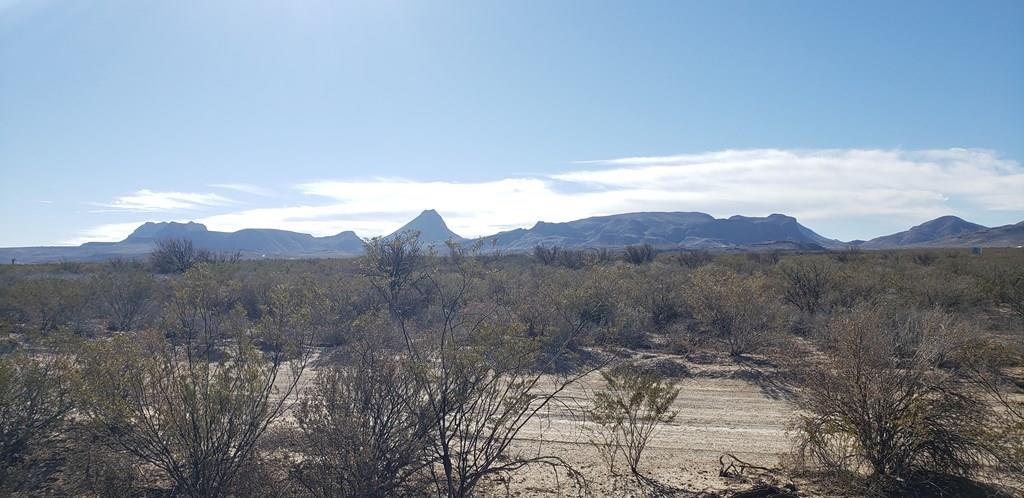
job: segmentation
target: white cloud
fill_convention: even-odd
[[[113,242],[120,241],[124,239],[137,228],[146,221],[140,221],[136,222],[106,224],[93,227],[77,234],[74,238],[60,242],[64,245],[78,245],[87,242]]]
[[[218,194],[212,193],[160,192],[144,189],[131,194],[118,197],[112,202],[98,205],[112,210],[142,212],[151,212],[185,210],[191,210],[209,207],[230,205],[235,201]]]
[[[585,169],[552,176],[559,180],[617,192],[651,189],[679,199],[678,204],[719,215],[739,213],[756,215],[783,212],[807,220],[888,216],[920,221],[952,212],[977,211],[1024,211],[1024,169],[1015,161],[1000,158],[990,150],[952,149],[916,151],[843,149],[829,150],[762,150],[731,150],[692,155],[628,158],[582,163],[607,167]]]
[[[242,210],[197,219],[213,230],[231,231],[246,228],[279,228],[322,236],[352,229],[363,237],[390,233],[424,209],[437,209],[455,232],[468,237],[486,235],[514,227],[529,227],[538,221],[561,222],[592,216],[641,211],[701,211],[720,217],[738,214],[757,216],[777,212],[793,215],[823,235],[846,239],[871,237],[901,229],[948,213],[985,223],[984,216],[1024,218],[1024,170],[1018,162],[1001,158],[992,151],[972,149],[920,150],[916,151],[847,149],[815,150],[758,149],[725,151],[661,157],[635,157],[577,163],[578,170],[542,177],[508,178],[482,182],[417,181],[391,178],[364,180],[326,180],[298,184],[294,189],[303,196],[293,205]],[[142,190],[136,195],[120,199],[123,206],[159,207],[176,203],[199,206],[230,202],[222,198],[184,198]]]

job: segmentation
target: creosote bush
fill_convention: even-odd
[[[936,311],[907,314],[880,307],[860,306],[854,310],[836,315],[828,325],[827,346],[830,353],[826,359],[810,361],[803,372],[801,406],[805,413],[798,424],[798,454],[801,461],[855,481],[865,481],[870,492],[896,492],[904,486],[922,486],[933,474],[972,475],[988,456],[984,431],[992,418],[988,407],[977,398],[977,391],[966,385],[956,374],[939,367],[965,347],[965,327],[947,314]]]
[[[40,484],[33,472],[39,460],[64,430],[67,418],[73,407],[71,392],[71,366],[65,357],[59,355],[46,358],[35,358],[19,352],[0,357],[0,491],[9,493],[31,491]]]
[[[261,322],[247,325],[240,308],[226,308],[223,286],[209,266],[200,265],[188,271],[178,289],[164,333],[154,331],[90,343],[82,350],[79,363],[83,382],[79,397],[86,427],[103,445],[160,471],[173,484],[175,493],[191,496],[215,497],[227,495],[238,472],[250,462],[260,436],[281,416],[306,364],[307,356],[309,290],[301,288],[280,289]],[[256,347],[263,344],[266,353]]]
[[[115,331],[124,331],[133,330],[147,322],[157,303],[157,289],[156,282],[152,275],[147,272],[136,270],[111,270],[98,274],[94,279],[93,290],[96,298],[108,319],[108,329]]]
[[[634,368],[620,367],[601,373],[606,385],[604,389],[595,393],[591,417],[601,428],[599,439],[594,442],[605,457],[610,472],[614,473],[616,459],[621,456],[625,461],[632,475],[642,484],[649,480],[641,471],[640,466],[644,451],[658,427],[674,420],[676,413],[670,409],[680,391],[675,382],[661,379],[651,374],[641,372]]]
[[[380,345],[369,342],[354,346],[359,350],[347,364],[329,366],[319,370],[312,385],[303,396],[295,416],[303,437],[303,449],[306,456],[296,467],[295,475],[308,491],[317,497],[378,497],[415,494],[426,482],[425,468],[430,464],[426,451],[430,441],[427,437],[430,424],[421,389],[408,365],[403,361],[392,358]]]

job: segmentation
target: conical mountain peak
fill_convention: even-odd
[[[460,241],[466,239],[451,231],[439,213],[435,210],[431,209],[426,209],[415,218],[388,236],[391,237],[404,233],[414,231],[419,233],[419,241],[426,243],[435,243],[444,242],[450,239]]]

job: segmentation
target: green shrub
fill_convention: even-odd
[[[680,391],[674,381],[667,381],[650,374],[642,373],[635,368],[622,367],[601,373],[606,387],[594,394],[594,405],[590,414],[595,423],[601,427],[600,440],[594,442],[603,453],[610,471],[614,473],[616,459],[620,456],[624,459],[632,475],[642,483],[649,481],[642,473],[640,467],[644,451],[657,428],[674,420],[676,413],[670,409]]]

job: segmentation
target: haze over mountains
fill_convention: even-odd
[[[954,216],[944,216],[913,227],[905,231],[864,241],[845,242],[824,237],[799,223],[795,218],[781,214],[758,217],[734,216],[722,219],[700,212],[643,212],[593,217],[562,223],[539,222],[531,228],[510,230],[481,238],[484,251],[526,252],[539,245],[573,248],[617,248],[635,244],[650,244],[660,249],[673,250],[702,249],[740,250],[834,250],[856,247],[866,249],[884,249],[926,247],[1014,247],[1024,245],[1024,222],[991,228],[969,222]],[[233,232],[212,231],[199,223],[149,222],[140,226],[121,242],[89,242],[76,247],[29,247],[0,249],[0,261],[14,260],[25,263],[47,262],[63,260],[101,260],[119,257],[140,257],[149,253],[157,241],[165,239],[190,239],[196,246],[215,251],[238,252],[248,258],[341,257],[359,255],[363,249],[363,240],[353,231],[344,231],[332,236],[316,237],[308,234],[274,229],[246,229]],[[464,243],[472,241],[452,232],[438,212],[428,209],[387,237],[410,231],[419,232],[421,242],[435,247],[449,240]]]

